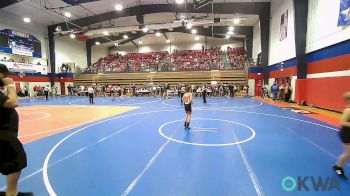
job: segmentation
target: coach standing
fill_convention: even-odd
[[[202,93],[203,103],[207,103],[206,99],[207,93],[207,88],[205,83],[202,88]]]
[[[88,89],[88,93],[89,99],[90,104],[94,104],[94,90],[92,86],[91,85]]]
[[[45,93],[46,100],[48,100],[49,92],[50,89],[48,84],[44,89],[44,93]]]
[[[21,172],[27,165],[26,154],[21,143],[17,138],[18,134],[18,130],[19,120],[18,115],[15,109],[18,105],[18,100],[14,83],[12,79],[7,78],[8,70],[6,66],[0,63],[0,86],[4,86],[7,90],[7,96],[0,91],[0,174],[6,175],[7,181],[7,187],[6,196],[15,196],[17,195],[30,196],[34,194],[30,193],[19,193],[17,187]],[[0,195],[4,195],[6,194],[0,191]]]
[[[233,86],[230,82],[229,86],[229,90],[230,92],[229,91],[230,97],[234,97],[235,91],[234,93],[235,88],[234,90],[234,84]]]

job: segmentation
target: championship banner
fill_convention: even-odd
[[[24,63],[8,62],[1,62],[1,63],[6,65],[10,72],[21,73],[40,73],[44,75],[48,75],[47,70],[48,69],[47,65],[40,65]]]
[[[346,26],[350,25],[350,0],[340,0],[340,8],[339,12],[338,25],[336,26]]]
[[[288,30],[288,9],[286,12],[281,15],[280,31],[280,41],[285,40],[283,39],[287,38],[288,32],[287,34]]]

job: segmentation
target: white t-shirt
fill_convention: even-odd
[[[181,87],[181,92],[184,93],[185,93],[185,87],[183,87],[185,86]]]
[[[44,89],[44,91],[48,91],[47,92],[49,91],[49,87],[46,86]]]
[[[91,87],[88,88],[88,93],[94,93],[94,89]]]

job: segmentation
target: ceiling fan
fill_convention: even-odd
[[[176,19],[172,22],[175,23],[182,23],[183,27],[184,26],[188,23],[190,23],[200,20],[209,19],[210,17],[208,13],[205,15],[199,16],[193,15],[191,16],[190,14],[186,13],[180,13],[178,12],[174,14],[175,18]]]

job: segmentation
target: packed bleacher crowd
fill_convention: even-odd
[[[84,73],[94,73],[133,72],[162,71],[200,71],[211,70],[234,69],[243,69],[245,63],[248,59],[244,48],[227,48],[227,52],[222,51],[220,47],[217,48],[205,49],[204,46],[202,50],[175,50],[171,53],[164,51],[160,52],[138,53],[133,53],[122,55],[118,53],[109,55],[103,58],[100,58],[97,62],[93,63],[90,67],[81,71]],[[224,67],[227,62],[229,66]]]
[[[244,48],[232,48],[228,47],[227,50],[227,55],[229,59],[232,69],[242,69],[244,65],[244,64],[248,59],[246,52]]]

